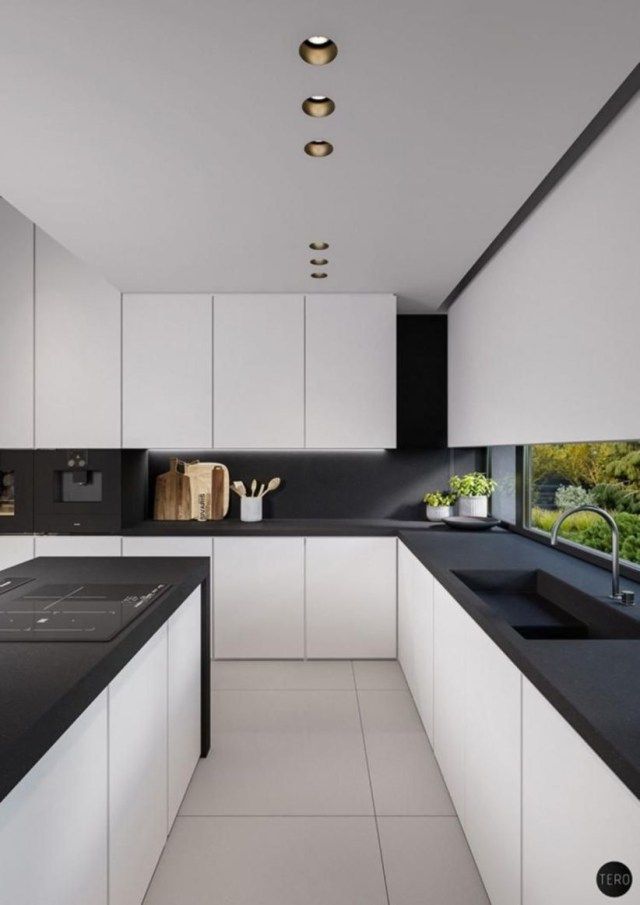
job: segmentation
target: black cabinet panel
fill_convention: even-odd
[[[397,321],[397,448],[441,448],[447,446],[447,316],[400,315]]]

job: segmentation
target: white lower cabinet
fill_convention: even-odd
[[[400,542],[398,548],[398,658],[429,739],[433,742],[433,665],[434,643],[433,626],[434,604],[434,580],[431,572]]]
[[[108,905],[107,868],[108,785],[107,780],[107,694],[106,690],[83,713],[0,804],[0,905]]]
[[[521,819],[521,673],[476,623],[469,619],[465,641],[466,693],[464,758],[464,808],[462,820],[465,833],[492,905],[520,905],[521,857],[520,831]]]
[[[553,902],[569,905],[597,905],[606,899],[595,882],[601,869],[610,862],[620,862],[630,869],[634,884],[624,902],[640,902],[640,894],[634,887],[640,882],[640,802],[553,707],[527,680],[523,680],[523,905],[548,905]],[[602,879],[614,891],[624,889],[622,876],[616,878],[615,871]]]
[[[124,537],[122,541],[122,556],[185,557],[209,557],[211,578],[213,577],[212,560],[212,537],[168,537]],[[213,607],[211,604],[211,620],[212,642],[211,650],[213,651],[214,624]],[[214,582],[210,580],[210,589]]]
[[[167,722],[168,740],[168,832],[171,828],[201,753],[201,590],[199,586],[170,618],[167,625],[168,656],[167,660],[168,672],[168,718]]]
[[[0,571],[6,569],[13,567],[34,557],[34,538],[30,535],[0,535]]]
[[[349,659],[386,658],[395,659],[397,654],[396,611],[397,607],[396,578],[396,539],[387,537],[351,538],[343,537],[321,538],[311,537],[306,541],[306,608],[307,654],[308,658],[345,658]]]
[[[465,641],[471,619],[463,609],[438,582],[434,580],[434,751],[457,813],[464,825],[464,778],[465,716],[467,696],[467,686]]]
[[[121,536],[49,535],[43,535],[35,537],[35,556],[121,556]]]
[[[300,537],[275,538],[253,537],[215,537],[214,542],[214,570],[213,593],[215,613],[215,657],[219,659],[285,658],[300,658],[304,656],[304,539]]]
[[[167,799],[167,627],[165,624],[122,670],[109,687],[109,905],[140,905],[166,840],[168,822]]]

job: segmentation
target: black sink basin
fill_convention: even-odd
[[[607,639],[640,639],[640,618],[632,611],[627,611],[611,600],[592,596],[583,592],[542,570],[523,571],[513,570],[476,570],[472,571],[455,571],[455,575],[499,616],[524,638],[534,640]]]

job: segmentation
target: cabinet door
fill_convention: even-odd
[[[214,300],[214,440],[216,447],[257,448],[298,448],[304,446],[304,297],[300,295],[238,295],[215,295]]]
[[[408,684],[429,739],[433,740],[433,576],[403,544],[398,543],[398,658],[404,671]]]
[[[208,448],[212,446],[212,302],[210,294],[128,294],[123,297],[123,447]]]
[[[350,659],[395,658],[397,653],[396,620],[396,539],[382,537],[360,538],[313,538],[306,540],[306,602],[307,656],[311,658],[345,658]]]
[[[214,573],[215,655],[217,659],[286,658],[301,658],[304,654],[304,538],[227,538],[215,537],[214,542]]]
[[[121,537],[117,536],[43,535],[35,538],[35,556],[121,556]]]
[[[465,791],[464,772],[466,685],[466,637],[470,618],[462,608],[436,580],[434,586],[434,751],[457,812],[464,826],[464,795]]]
[[[35,436],[36,446],[43,448],[112,448],[121,446],[121,376],[121,294],[98,274],[68,252],[41,230],[36,229],[35,281],[36,313],[36,417]]]
[[[520,829],[521,823],[521,673],[474,621],[468,621],[465,659],[467,666],[467,686],[465,748],[465,795],[463,827],[492,905],[520,905],[521,861]]]
[[[166,840],[168,822],[167,787],[167,628],[165,624],[122,670],[109,686],[109,905],[140,905],[143,899]]]
[[[635,886],[640,877],[640,802],[553,707],[527,680],[523,681],[523,905],[548,905],[551,901],[568,905],[597,905],[605,899],[596,884],[596,876],[608,862],[621,862],[631,870],[634,885],[626,902],[639,901]],[[608,880],[613,886],[615,876]]]
[[[380,294],[306,295],[306,446],[321,448],[392,448],[396,446],[396,301],[394,296]]]
[[[210,588],[213,588],[212,537],[122,537],[122,556],[148,556],[169,557],[176,556],[199,557],[208,557],[210,562]],[[211,617],[212,635],[211,650],[213,651],[213,608],[211,604]]]
[[[0,570],[11,568],[34,557],[34,537],[26,535],[0,535]]]
[[[171,828],[199,758],[201,750],[201,593],[198,587],[168,621],[168,832]]]
[[[0,322],[0,386],[4,388],[0,398],[0,448],[31,448],[34,444],[33,417],[34,370],[33,350],[34,320],[33,281],[34,225],[0,197]]]
[[[107,905],[108,770],[107,759],[107,694],[106,690],[86,710],[39,761],[19,784],[0,804],[0,905]]]

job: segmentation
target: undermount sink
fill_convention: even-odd
[[[553,575],[541,570],[471,570],[454,572],[457,578],[486,603],[496,615],[503,619],[524,638],[534,640],[607,639],[640,639],[640,620],[629,613],[616,608],[617,604],[605,598],[594,597],[564,582]]]

